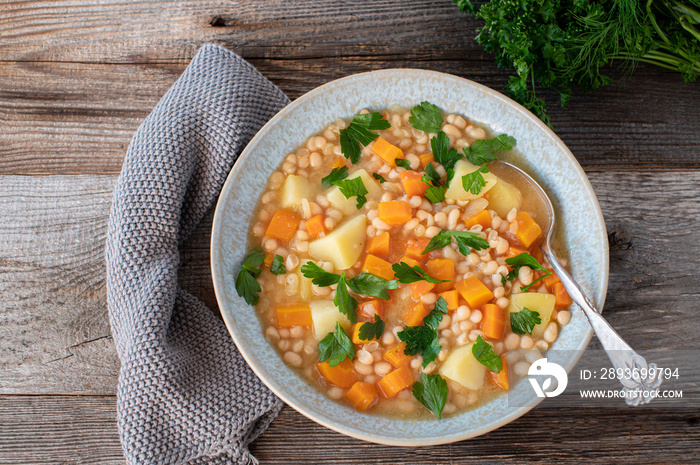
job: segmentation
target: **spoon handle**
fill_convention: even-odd
[[[576,282],[559,262],[557,258],[546,243],[541,246],[543,251],[570,297],[583,311],[611,361],[615,369],[618,380],[622,383],[625,396],[626,403],[630,405],[640,405],[650,402],[658,392],[659,387],[662,382],[662,372],[654,363],[648,364],[645,358],[636,353],[609,324],[597,310]]]

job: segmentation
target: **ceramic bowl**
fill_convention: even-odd
[[[262,128],[247,146],[230,173],[221,193],[214,217],[211,246],[211,264],[215,291],[223,318],[240,352],[257,375],[282,400],[305,416],[335,431],[367,441],[394,445],[415,446],[448,443],[473,437],[493,430],[523,415],[539,402],[527,380],[516,383],[509,392],[471,410],[439,420],[402,420],[361,413],[341,402],[332,401],[286,365],[273,347],[266,341],[261,324],[255,312],[235,291],[235,275],[248,250],[247,239],[253,208],[265,188],[268,178],[286,155],[294,150],[309,136],[320,131],[339,117],[348,118],[363,108],[382,109],[394,104],[409,108],[426,100],[440,107],[443,111],[459,113],[471,120],[487,124],[496,133],[506,133],[515,137],[520,155],[509,160],[529,172],[548,192],[557,210],[559,228],[570,259],[569,270],[599,309],[603,306],[608,280],[608,251],[605,225],[595,194],[584,172],[564,143],[544,124],[521,106],[498,92],[466,79],[431,71],[404,69],[391,69],[349,76],[326,84],[302,96],[283,109]],[[592,331],[584,315],[576,307],[570,322],[550,349],[565,354],[558,360],[568,372],[572,369],[591,338]]]

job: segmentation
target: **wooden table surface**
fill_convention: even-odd
[[[414,67],[449,72],[501,90],[509,75],[472,39],[480,22],[459,13],[450,0],[391,0],[328,2],[316,0],[163,1],[63,0],[23,2],[6,0],[0,3],[0,464],[59,463],[119,464],[124,462],[115,420],[115,396],[119,363],[110,332],[105,300],[104,242],[112,193],[126,149],[134,132],[204,42],[219,43],[242,55],[293,99],[330,80],[367,70]],[[576,94],[567,109],[557,108],[553,92],[541,92],[549,100],[553,125],[588,174],[605,215],[610,241],[610,282],[605,312],[612,325],[636,348],[700,349],[700,286],[700,83],[685,84],[677,74],[643,64],[631,77],[586,95]],[[287,407],[251,448],[262,464],[335,463],[580,463],[586,460],[608,463],[699,462],[700,409],[683,407],[636,410],[623,406],[599,410],[548,408],[546,402],[517,421],[479,438],[449,445],[411,449],[365,444],[323,428]],[[210,215],[183,251],[181,284],[216,309],[209,268]]]

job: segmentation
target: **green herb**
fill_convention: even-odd
[[[321,362],[328,360],[331,367],[336,366],[347,358],[352,361],[356,352],[354,344],[339,322],[336,322],[336,330],[327,334],[318,344],[319,360]]]
[[[409,170],[411,169],[411,166],[409,161],[405,159],[397,158],[395,161],[396,166]]]
[[[516,139],[506,134],[501,134],[493,139],[483,140],[477,140],[468,147],[464,148],[463,152],[468,161],[475,165],[480,165],[492,162],[496,159],[494,153],[507,151],[512,149],[516,144]]]
[[[347,287],[347,283],[344,271],[341,275],[337,285],[333,302],[340,311],[342,313],[346,315],[351,323],[356,323],[357,319],[356,310],[358,306],[357,300],[350,296]]]
[[[520,312],[510,312],[510,320],[511,328],[513,332],[521,335],[526,333],[531,334],[535,326],[541,323],[540,313],[532,311],[525,306]]]
[[[481,250],[489,248],[489,242],[477,233],[469,231],[450,231],[442,230],[437,235],[432,238],[421,254],[425,254],[445,247],[451,244],[451,238],[454,237],[459,249],[460,253],[465,256],[470,255],[470,249]]]
[[[425,100],[411,110],[411,117],[408,118],[413,127],[428,133],[436,133],[440,131],[443,123],[443,118],[439,108]]]
[[[271,273],[277,275],[284,274],[287,272],[286,267],[284,264],[284,257],[278,254],[276,254],[273,259],[270,269]]]
[[[425,174],[422,178],[422,181],[429,185],[440,186],[441,184],[441,177],[440,175],[432,164],[428,164],[425,168]]]
[[[382,335],[384,331],[385,324],[378,315],[374,314],[375,320],[372,324],[368,322],[361,324],[359,332],[359,339],[369,341],[375,339],[379,339]]]
[[[536,95],[536,86],[540,85],[557,90],[561,106],[566,106],[574,86],[585,92],[590,91],[612,82],[611,78],[603,74],[605,67],[614,62],[627,65],[631,71],[638,63],[648,63],[679,72],[688,83],[700,76],[700,3],[696,0],[653,0],[641,1],[619,0],[566,1],[558,0],[494,0],[479,2],[479,6],[468,0],[454,0],[461,10],[475,15],[486,22],[475,39],[489,52],[494,53],[497,65],[515,70],[506,87],[509,95],[549,124],[545,101]]]
[[[455,163],[462,158],[462,155],[457,152],[456,149],[449,147],[450,141],[448,136],[442,131],[438,132],[436,137],[431,138],[430,142],[434,160],[442,165],[446,170],[454,168]]]
[[[360,176],[350,179],[346,179],[336,182],[336,184],[339,188],[341,193],[348,199],[355,196],[357,197],[357,204],[356,206],[358,210],[365,204],[367,200],[366,195],[368,191]]]
[[[405,326],[402,331],[397,332],[398,338],[407,344],[404,350],[405,354],[411,356],[421,353],[423,357],[423,369],[437,357],[441,349],[438,333],[436,329],[426,326]]]
[[[481,166],[476,170],[463,176],[462,179],[462,183],[464,190],[470,192],[474,195],[478,195],[486,184],[482,173],[488,173],[489,171],[486,166]]]
[[[399,283],[395,280],[386,280],[378,276],[363,271],[362,273],[347,281],[349,288],[358,294],[377,297],[383,300],[389,300],[390,297],[387,291],[389,289],[397,289]]]
[[[348,127],[339,131],[341,147],[341,151],[346,158],[350,159],[353,164],[359,162],[361,155],[361,149],[360,145],[366,146],[380,136],[378,134],[372,133],[371,130],[384,130],[390,128],[390,123],[384,119],[382,114],[374,112],[360,115],[355,115]]]
[[[492,346],[485,341],[481,336],[478,336],[472,347],[472,353],[476,360],[493,372],[498,373],[503,369],[502,362],[499,356],[494,353]]]
[[[531,269],[545,272],[545,274],[533,281],[528,285],[520,288],[522,292],[528,291],[534,284],[552,274],[552,271],[548,270],[543,266],[532,256],[528,253],[522,253],[516,256],[506,259],[506,264],[513,268],[508,274],[506,278],[509,282],[517,278],[521,267],[526,266],[530,267]]]
[[[348,168],[345,166],[342,167],[334,168],[326,177],[322,178],[322,187],[327,188],[338,183],[340,181],[348,177]]]
[[[421,372],[421,382],[415,382],[413,385],[413,394],[416,399],[438,417],[441,420],[441,414],[445,406],[448,392],[447,381],[438,374],[427,375]]]
[[[425,325],[431,328],[436,329],[443,318],[443,314],[447,314],[448,312],[447,303],[443,297],[439,297],[430,313],[423,319]]]
[[[265,260],[265,253],[258,251],[254,251],[243,262],[241,271],[238,273],[235,284],[236,290],[239,296],[243,297],[248,305],[254,305],[258,303],[259,299],[259,294],[261,287],[255,278],[261,274],[262,270],[260,268]]]
[[[385,178],[379,174],[378,173],[374,173],[372,174],[373,178],[374,178],[378,180],[380,184],[387,182]]]
[[[424,280],[430,283],[437,283],[448,282],[448,280],[441,280],[434,278],[423,271],[419,266],[415,265],[412,267],[404,262],[392,264],[392,268],[398,281],[403,284],[409,284],[415,282]]]
[[[503,286],[505,286],[507,281],[505,276],[503,275],[501,275],[501,282]]]
[[[430,186],[425,193],[425,196],[431,203],[435,204],[444,201],[445,197],[445,188],[441,186]]]
[[[445,197],[445,192],[446,188],[441,185],[441,178],[439,174],[432,164],[427,164],[425,170],[426,174],[421,177],[422,181],[430,186],[424,196],[433,204],[442,202]]]
[[[338,283],[340,279],[339,275],[326,271],[315,263],[311,261],[307,261],[301,268],[301,272],[305,278],[312,279],[312,283],[320,287],[326,287]]]

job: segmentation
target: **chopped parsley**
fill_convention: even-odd
[[[467,256],[470,254],[470,249],[481,250],[489,248],[489,244],[487,240],[483,238],[477,233],[469,231],[449,231],[443,230],[432,238],[421,254],[426,254],[432,251],[440,249],[451,244],[451,238],[454,237],[458,246],[459,250],[462,255]]]
[[[494,153],[507,151],[512,149],[516,144],[516,139],[506,134],[501,134],[494,138],[486,140],[475,140],[470,146],[463,149],[464,156],[466,157],[469,162],[475,165],[482,165],[496,160]]]
[[[341,193],[348,199],[355,196],[357,197],[357,209],[359,210],[367,201],[366,195],[368,191],[360,176],[354,178],[341,180],[335,183],[339,188]]]
[[[392,269],[398,281],[403,284],[409,284],[415,282],[424,280],[430,283],[437,283],[448,282],[448,280],[441,280],[434,278],[426,273],[418,265],[411,266],[404,262],[392,264]]]
[[[465,191],[469,192],[474,195],[479,195],[486,183],[482,173],[488,173],[489,169],[484,165],[478,168],[474,171],[463,176],[462,179],[462,184]]]
[[[320,363],[327,360],[332,368],[347,358],[352,361],[357,351],[352,341],[339,322],[336,322],[336,328],[334,332],[330,332],[318,343],[319,359]]]
[[[464,156],[460,154],[455,149],[449,147],[450,143],[449,137],[443,131],[439,131],[436,137],[431,138],[430,142],[434,160],[442,165],[447,170],[453,169],[457,161],[461,159]]]
[[[519,312],[510,312],[510,320],[511,328],[513,332],[521,335],[526,333],[531,334],[535,326],[541,323],[541,319],[539,313],[531,310],[525,307]]]
[[[322,178],[322,187],[327,188],[338,183],[340,181],[348,177],[348,169],[345,165],[341,167],[331,169],[333,170],[326,177]]]
[[[284,274],[287,272],[286,267],[284,263],[284,259],[280,254],[276,254],[273,259],[270,269],[271,273],[277,275]]]
[[[374,173],[372,174],[373,178],[378,180],[380,184],[387,182],[385,178],[379,174],[378,173]]]
[[[476,360],[494,373],[498,373],[503,369],[502,360],[498,355],[494,353],[492,346],[485,341],[481,336],[478,336],[472,347],[472,353]]]
[[[383,300],[389,300],[390,297],[387,291],[389,289],[397,289],[399,283],[395,280],[386,280],[373,274],[366,272],[362,272],[353,278],[347,281],[349,288],[358,294],[377,297]]]
[[[372,113],[362,114],[355,115],[348,127],[339,131],[340,137],[341,151],[346,158],[350,159],[353,164],[359,162],[361,155],[361,149],[360,145],[366,146],[380,136],[370,131],[375,130],[384,130],[390,128],[390,123],[385,119],[381,113],[374,112]]]
[[[384,331],[385,325],[384,321],[376,314],[374,315],[375,321],[371,323],[367,322],[363,323],[360,327],[359,334],[359,339],[369,341],[375,339],[379,339],[382,335]]]
[[[438,417],[441,420],[441,414],[445,406],[448,393],[447,381],[438,374],[427,375],[421,372],[421,382],[415,382],[413,385],[413,394],[416,399]]]
[[[423,319],[424,326],[404,326],[403,330],[396,334],[401,341],[406,342],[405,354],[411,356],[421,353],[423,357],[423,369],[437,357],[441,349],[437,328],[443,317],[447,312],[447,304],[443,297],[439,298],[430,314]]]
[[[409,117],[409,121],[413,126],[415,128],[430,133],[436,133],[441,130],[443,119],[442,113],[438,107],[426,101],[422,102],[411,110],[411,117]]]
[[[239,296],[243,297],[248,304],[253,305],[257,304],[259,300],[259,293],[262,289],[256,279],[262,272],[261,267],[265,258],[265,253],[258,251],[253,251],[243,262],[241,271],[238,273],[235,284],[236,290]]]
[[[396,158],[395,161],[396,166],[409,170],[411,169],[410,163],[408,160],[401,158]]]
[[[533,281],[528,285],[520,288],[522,292],[528,291],[534,284],[552,274],[552,271],[548,270],[537,261],[533,256],[528,253],[522,253],[516,256],[506,259],[506,264],[513,267],[512,269],[505,278],[509,281],[515,280],[518,276],[520,268],[524,266],[528,266],[533,270],[542,271],[546,273]]]
[[[424,319],[423,321],[426,326],[436,329],[443,318],[443,315],[448,313],[447,303],[443,297],[439,297],[437,300],[433,309]]]

